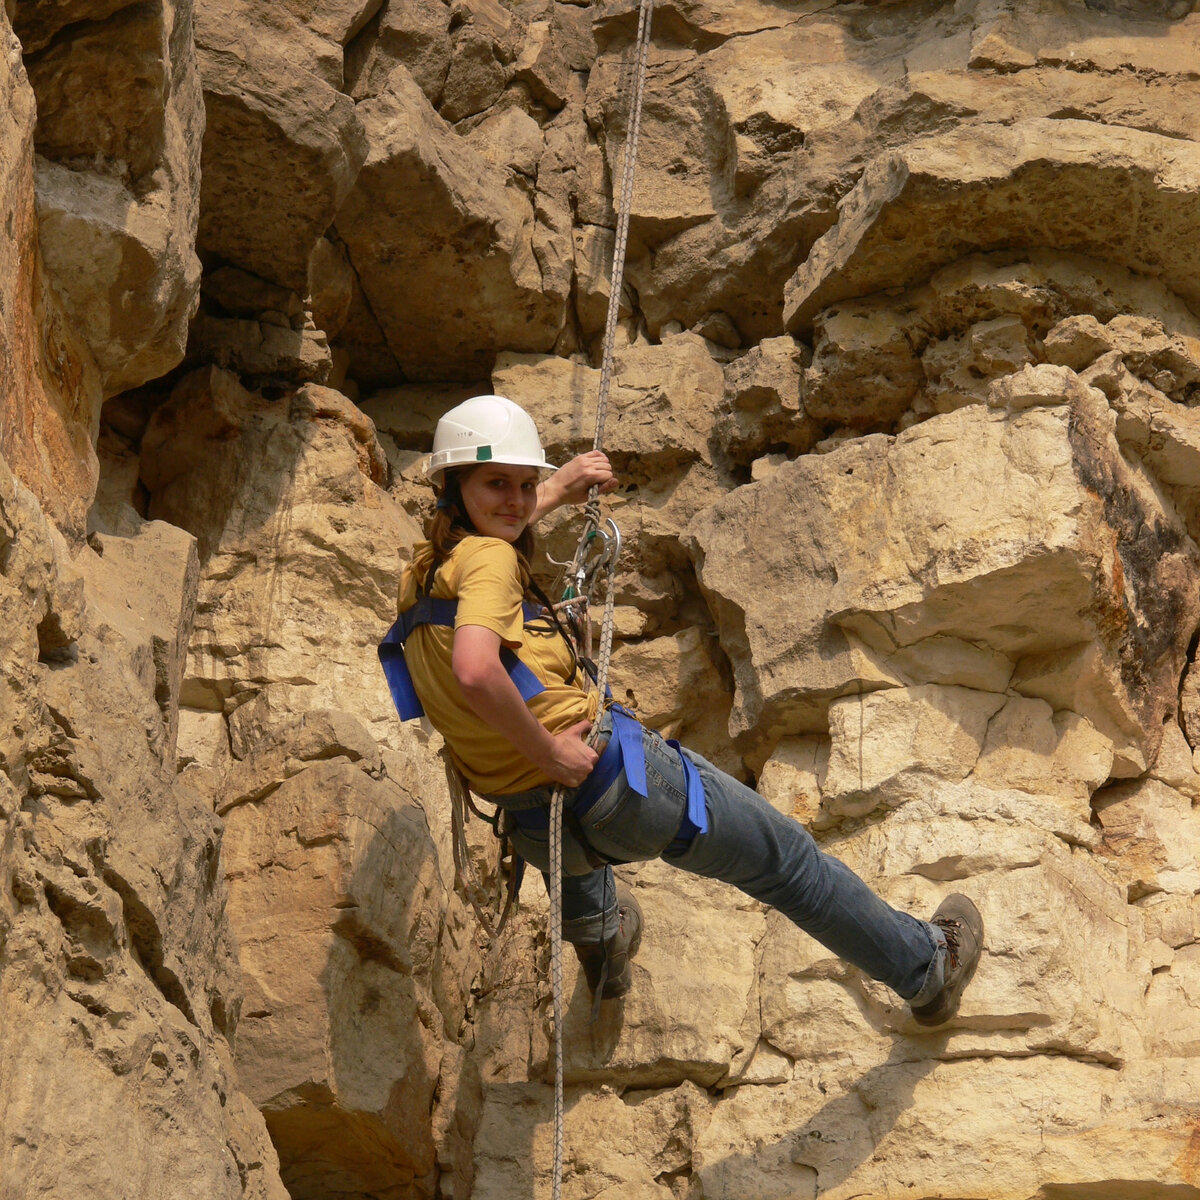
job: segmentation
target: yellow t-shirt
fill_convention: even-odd
[[[571,652],[548,618],[525,625],[522,607],[523,591],[519,561],[515,548],[499,538],[470,536],[462,540],[437,569],[431,594],[434,598],[458,598],[455,626],[472,625],[491,629],[530,668],[546,689],[527,703],[532,713],[552,734],[560,733],[578,722],[595,716],[597,699],[579,683],[568,683],[572,668]],[[487,794],[507,794],[550,783],[549,778],[519,752],[515,746],[470,710],[453,675],[451,660],[454,631],[445,626],[429,625],[416,627],[405,644],[405,657],[417,694],[431,722],[444,737],[473,790]],[[417,601],[433,556],[429,543],[418,544],[411,566],[405,566],[399,585],[398,610],[403,613]]]

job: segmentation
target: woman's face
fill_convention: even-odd
[[[499,538],[510,543],[515,543],[532,518],[536,506],[539,474],[536,468],[501,464],[483,464],[466,471],[460,482],[462,499],[468,515],[478,534]]]

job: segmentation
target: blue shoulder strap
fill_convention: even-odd
[[[453,628],[458,605],[458,600],[422,597],[410,608],[401,613],[379,645],[378,654],[388,687],[402,721],[424,716],[424,710],[418,697],[403,652],[404,641],[417,626],[432,624]],[[510,648],[502,646],[500,653],[501,661],[524,701],[528,701],[546,689],[528,666],[524,664]],[[523,607],[523,615],[526,621],[537,618],[541,611],[539,606],[527,603]]]

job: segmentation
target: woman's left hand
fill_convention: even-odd
[[[564,504],[579,504],[586,501],[591,487],[598,486],[600,493],[605,494],[615,489],[619,485],[607,456],[602,450],[592,450],[579,455],[572,459],[542,483],[539,489],[539,504],[535,517],[540,516]]]

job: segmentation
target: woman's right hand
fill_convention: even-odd
[[[585,720],[554,736],[549,758],[543,767],[554,781],[570,787],[577,787],[583,783],[594,767],[599,757],[598,753],[584,741],[591,728],[591,721]]]

